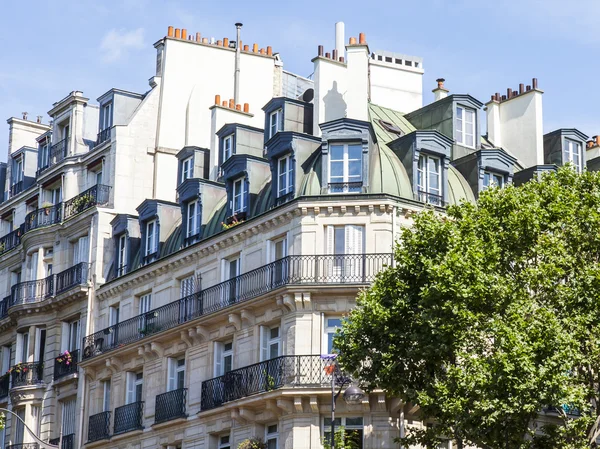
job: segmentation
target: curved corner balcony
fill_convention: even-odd
[[[59,223],[61,222],[62,210],[62,202],[54,205],[37,209],[27,214],[25,218],[24,227],[24,232],[25,232]]]
[[[148,336],[177,327],[182,324],[255,298],[287,286],[334,285],[364,285],[373,281],[377,273],[392,262],[392,253],[375,254],[311,255],[288,256],[256,269],[168,304],[96,332],[85,337],[83,341],[83,361],[90,358],[140,340]]]
[[[9,370],[11,379],[11,389],[18,387],[34,385],[43,383],[43,370],[44,366],[42,362],[32,362],[28,363],[20,363],[14,366]]]
[[[73,216],[91,208],[97,205],[106,205],[109,201],[109,197],[110,187],[102,184],[97,184],[74,197],[64,202],[64,220],[66,220]]]

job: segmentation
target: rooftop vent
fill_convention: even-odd
[[[401,136],[404,134],[400,128],[394,124],[390,122],[380,119],[379,120],[379,124],[387,131],[394,134]]]

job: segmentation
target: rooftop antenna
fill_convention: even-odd
[[[235,24],[237,33],[236,49],[235,58],[235,63],[234,86],[234,104],[239,104],[239,86],[240,64],[240,41],[241,43],[240,37],[241,29],[243,24],[239,22]]]

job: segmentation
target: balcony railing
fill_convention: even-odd
[[[79,353],[81,352],[78,350],[72,350],[74,351],[69,351],[69,355],[64,354],[60,356],[55,359],[54,368],[54,381],[74,373],[77,373],[78,369]]]
[[[39,449],[39,447],[38,443],[20,443],[18,444],[7,445],[5,449]]]
[[[357,182],[350,182],[328,183],[329,193],[362,193],[363,183],[361,180]]]
[[[75,447],[74,444],[74,434],[70,434],[68,435],[63,435],[62,438],[62,444],[60,449],[72,449]],[[59,445],[60,441],[60,437],[58,438],[50,439],[48,444]]]
[[[61,222],[62,210],[62,202],[54,205],[37,209],[27,214],[25,218],[24,229],[24,233],[38,228],[49,226]]]
[[[110,438],[110,425],[111,411],[106,411],[91,416],[89,417],[88,434],[88,442],[93,442],[101,440]]]
[[[447,205],[444,201],[443,196],[435,194],[420,190],[415,193],[415,200],[423,202],[433,205],[442,207]]]
[[[2,319],[8,316],[8,309],[10,305],[10,300],[11,296],[9,295],[0,301],[0,319]]]
[[[143,410],[144,402],[140,401],[116,408],[114,418],[114,434],[118,434],[136,430],[143,429]]]
[[[287,193],[276,198],[275,205],[275,206],[279,206],[286,203],[290,201],[294,198],[294,193],[295,192],[291,191]]]
[[[111,138],[111,128],[106,128],[108,129],[101,130],[97,135],[97,139],[95,145],[95,147],[100,145]]]
[[[187,388],[182,388],[161,394],[156,396],[155,413],[155,423],[160,423],[179,418],[186,418],[186,404]]]
[[[68,151],[68,144],[69,140],[68,137],[51,146],[50,150],[50,154],[48,159],[47,166],[43,168],[48,168],[53,166],[59,163],[66,158]]]
[[[0,377],[0,398],[7,397],[9,392],[10,386],[10,374],[8,373]]]
[[[282,356],[230,371],[221,376],[202,382],[201,391],[201,411],[212,409],[220,406],[225,403],[256,394],[270,391],[285,387],[309,386],[315,388],[331,386],[331,375],[342,376],[332,358],[323,358],[318,355],[307,355],[305,356]]]
[[[200,317],[257,297],[284,286],[291,285],[363,284],[370,283],[385,266],[391,264],[392,254],[358,254],[356,255],[322,255],[288,256],[256,269],[163,306],[101,330],[85,337],[83,341],[83,360],[137,341],[149,336],[172,328]]]
[[[20,244],[21,240],[21,236],[24,230],[20,227],[3,236],[0,238],[0,254],[8,251],[14,248]]]
[[[109,193],[110,187],[102,184],[97,184],[76,196],[64,202],[64,218],[65,220],[71,217],[97,205],[107,204],[109,200]]]
[[[31,362],[29,363],[21,363],[14,366],[9,370],[11,378],[11,388],[12,388],[43,383],[43,362]]]
[[[17,284],[12,287],[8,306],[12,307],[16,305],[40,302],[64,292],[78,285],[84,284],[87,280],[88,276],[88,264],[83,262],[59,273],[51,275],[43,279],[23,282]]]
[[[17,195],[24,190],[24,181],[22,180],[11,185],[10,190],[10,196],[11,198]]]

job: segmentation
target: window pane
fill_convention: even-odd
[[[334,230],[334,254],[345,254],[345,228],[343,227],[336,227]]]
[[[360,145],[348,145],[348,159],[352,160],[353,159],[361,159],[362,157],[362,146]]]
[[[361,177],[362,167],[361,161],[352,161],[354,162],[349,162],[349,177],[354,177],[359,178]]]
[[[328,318],[327,321],[327,327],[337,327],[341,326],[341,319],[339,318]]]
[[[338,182],[342,182],[343,178],[343,162],[339,161],[341,162],[331,162],[330,176],[332,179],[335,178],[342,178],[340,179],[335,181]]]
[[[349,417],[347,418],[346,419],[346,427],[355,426],[363,426],[363,418],[361,417]]]
[[[474,139],[473,135],[469,134],[468,133],[465,137],[465,145],[470,146],[470,147],[474,146]]]
[[[343,146],[341,145],[332,145],[330,148],[330,160],[342,160],[343,158]]]

